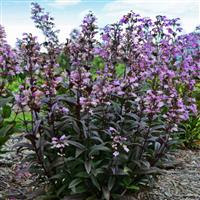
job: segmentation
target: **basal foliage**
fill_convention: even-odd
[[[17,63],[20,80],[19,90],[15,94],[15,107],[23,114],[24,136],[28,139],[27,143],[19,144],[20,148],[32,150],[26,159],[31,163],[30,172],[37,175],[39,181],[49,183],[49,195],[53,195],[53,199],[60,199],[65,196],[81,194],[81,199],[116,199],[128,192],[135,192],[143,185],[148,185],[150,178],[159,172],[159,164],[173,143],[172,136],[179,131],[179,124],[197,112],[195,100],[192,96],[195,84],[199,79],[199,33],[192,33],[188,35],[181,35],[181,28],[178,19],[169,19],[164,16],[157,16],[155,20],[148,18],[143,18],[133,12],[127,13],[119,22],[106,26],[102,31],[97,28],[95,16],[91,13],[85,16],[79,30],[74,30],[64,46],[59,43],[53,19],[38,4],[32,3],[32,17],[37,27],[42,30],[46,39],[43,44],[39,44],[36,37],[26,32],[18,42],[17,53]],[[31,119],[26,118],[26,112],[31,113]],[[95,39],[98,33],[102,36],[100,40]],[[40,48],[46,48],[46,53],[42,52]]]

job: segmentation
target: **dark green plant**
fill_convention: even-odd
[[[182,130],[180,134],[180,138],[182,142],[183,142],[186,147],[193,148],[199,148],[200,146],[200,117],[199,115],[197,116],[191,116],[186,122],[182,124]]]
[[[10,102],[12,98],[8,97],[0,97],[0,153],[2,152],[2,148],[3,146],[7,141],[10,137],[14,130],[15,124],[14,120],[12,121],[8,121],[11,115],[11,105],[8,103]]]
[[[12,91],[13,90],[9,87],[14,83],[16,76],[16,75],[19,71],[18,64],[16,60],[16,53],[7,43],[5,39],[6,35],[5,34],[4,28],[0,25],[0,153],[2,150],[2,146],[6,143],[10,136],[13,132],[15,124],[15,119],[11,120],[9,120],[10,116],[11,116],[14,99]],[[16,111],[15,116],[18,115]]]

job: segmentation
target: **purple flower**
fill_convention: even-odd
[[[125,24],[129,23],[128,22],[128,17],[124,15],[122,19],[121,18],[120,23]]]
[[[120,154],[118,153],[120,152],[116,151],[113,153],[114,157],[116,157]]]
[[[53,149],[57,149],[60,150],[61,154],[63,152],[65,147],[70,145],[68,144],[67,139],[65,135],[60,136],[62,137],[53,137],[51,142],[52,146]]]

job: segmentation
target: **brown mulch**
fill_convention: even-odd
[[[139,193],[136,198],[134,197],[127,197],[123,199],[126,200],[177,200],[200,200],[200,150],[178,150],[170,155],[180,164],[175,167],[168,167],[168,169],[163,169],[163,174],[158,176],[158,181],[154,184],[153,188],[149,189],[148,191]],[[30,186],[32,180],[26,170],[26,166],[21,169],[19,164],[21,160],[21,155],[16,156],[14,152],[11,151],[4,155],[4,157],[0,159],[0,200],[16,200],[14,199],[25,200],[32,199],[30,196],[32,189]],[[15,137],[6,147],[11,149],[11,144],[18,142]]]
[[[179,162],[182,164],[180,165],[179,165],[173,169],[163,170],[164,174],[159,176],[158,180],[155,184],[154,188],[148,192],[142,193],[140,198],[137,199],[144,200],[200,200],[200,150],[193,150],[195,151],[187,150],[177,150],[177,151],[173,153],[174,158]]]
[[[20,140],[21,143],[21,138],[20,136],[16,136],[12,138],[8,141],[8,142],[4,148],[7,152],[0,157],[0,200],[23,200],[28,199],[27,196],[32,190],[33,189],[29,186],[32,180],[30,179],[30,175],[27,170],[28,170],[28,166],[25,165],[21,163],[21,162],[23,155],[21,154],[16,155],[16,151],[12,148],[13,144],[17,144]]]

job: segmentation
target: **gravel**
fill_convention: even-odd
[[[200,151],[182,150],[177,150],[173,155],[177,161],[180,161],[181,165],[182,166],[177,167],[174,169],[163,170],[164,174],[164,175],[159,175],[158,180],[155,184],[154,188],[148,192],[147,192],[140,194],[143,197],[137,199],[146,200],[200,200]]]

